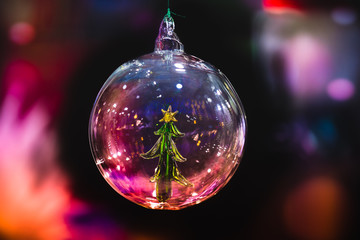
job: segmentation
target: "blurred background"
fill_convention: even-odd
[[[175,212],[149,210],[133,204],[116,193],[105,181],[97,169],[90,152],[87,134],[88,120],[95,97],[108,76],[122,63],[152,51],[160,23],[167,10],[167,0],[1,0],[0,5],[0,239],[92,240],[213,239],[253,239],[336,240],[359,239],[359,205],[360,111],[359,76],[360,50],[359,9],[354,2],[343,0],[226,0],[170,1],[171,10],[186,17],[175,17],[176,31],[185,47],[185,51],[215,65],[225,73],[235,87],[247,112],[248,128],[247,144],[244,157],[232,180],[219,194],[199,205]]]

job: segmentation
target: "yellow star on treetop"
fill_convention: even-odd
[[[159,122],[163,122],[167,123],[172,121],[177,122],[177,121],[174,116],[178,113],[178,111],[172,112],[172,108],[171,105],[170,105],[167,110],[168,111],[166,111],[162,109],[161,110],[164,115],[162,119],[159,120]]]

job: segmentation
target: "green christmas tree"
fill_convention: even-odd
[[[150,159],[159,158],[158,166],[155,170],[155,173],[153,177],[151,177],[150,181],[155,183],[156,187],[156,197],[159,202],[165,202],[171,197],[172,193],[172,180],[184,186],[192,186],[192,183],[187,180],[180,172],[177,166],[177,162],[184,162],[187,160],[179,152],[172,138],[182,137],[185,135],[180,132],[174,124],[177,121],[174,116],[178,113],[178,111],[172,112],[172,108],[170,105],[166,111],[162,109],[161,110],[164,116],[159,122],[165,122],[159,130],[154,132],[155,135],[161,135],[153,147],[147,152],[139,155],[145,159]]]

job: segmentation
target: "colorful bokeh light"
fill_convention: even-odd
[[[327,92],[329,96],[329,97],[337,101],[344,101],[348,100],[354,96],[356,90],[354,85],[353,82],[345,78],[340,78],[334,80],[330,82],[329,83],[327,87]]]
[[[11,26],[9,30],[9,39],[14,43],[20,45],[24,45],[28,44],[35,38],[35,34],[36,32],[34,26],[27,22],[18,22],[11,25]]]

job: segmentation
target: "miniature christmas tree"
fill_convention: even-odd
[[[171,188],[172,180],[184,186],[192,186],[192,183],[187,180],[180,172],[177,166],[177,162],[183,162],[187,160],[179,152],[172,137],[182,137],[185,135],[180,132],[174,124],[177,121],[174,116],[178,113],[178,111],[172,112],[172,108],[170,105],[166,111],[162,109],[161,110],[164,115],[163,118],[158,121],[161,122],[165,122],[163,126],[157,131],[153,133],[156,135],[161,135],[153,147],[148,152],[139,155],[145,159],[150,159],[159,158],[159,162],[154,175],[150,180],[151,182],[155,182],[156,188],[156,197],[159,202],[165,202],[171,197],[172,193],[172,186]]]

